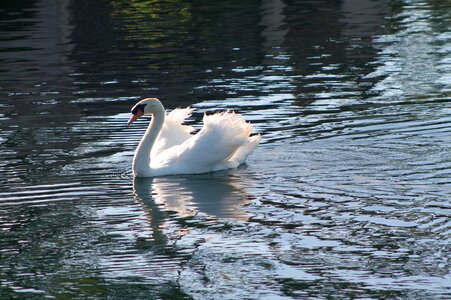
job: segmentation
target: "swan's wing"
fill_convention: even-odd
[[[240,163],[230,160],[242,146],[249,142],[249,135],[252,129],[251,125],[245,122],[241,116],[232,112],[227,112],[208,116],[204,116],[204,127],[195,135],[186,140],[183,144],[174,146],[156,156],[151,163],[153,168],[168,169],[172,173],[198,173],[221,169],[224,164],[236,166]]]
[[[157,156],[164,151],[176,145],[180,145],[181,144],[191,137],[190,131],[191,133],[193,131],[193,127],[188,125],[182,125],[185,119],[191,116],[193,109],[189,108],[182,109],[178,108],[172,111],[165,117],[165,121],[161,131],[152,149],[151,154],[151,159]]]

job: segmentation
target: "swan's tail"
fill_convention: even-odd
[[[247,157],[252,153],[259,143],[261,139],[261,135],[259,134],[248,138],[247,142],[245,144],[238,148],[238,149],[233,155],[230,159],[230,160],[239,164],[240,164],[244,163]]]

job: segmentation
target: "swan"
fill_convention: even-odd
[[[172,111],[167,115],[161,101],[156,98],[145,98],[131,108],[132,115],[127,124],[131,124],[143,115],[152,115],[150,123],[139,143],[134,154],[132,170],[135,177],[150,177],[183,174],[196,174],[235,168],[244,162],[247,157],[255,148],[261,139],[261,135],[250,136],[252,125],[244,121],[241,115],[229,111],[203,116],[204,127],[194,135],[190,133],[194,128],[181,123],[193,113],[191,108],[182,109],[178,108]]]

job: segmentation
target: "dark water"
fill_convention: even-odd
[[[0,299],[276,299],[375,298],[442,299],[451,297],[450,255],[451,227],[451,102],[451,7],[449,1],[381,1],[359,0],[327,1],[111,1],[9,1],[0,5]],[[197,110],[190,122],[198,128],[203,113],[230,108],[244,115],[264,137],[261,144],[246,165],[236,170],[200,175],[133,180],[130,159],[147,122],[126,127],[130,107],[143,96],[158,96],[169,109],[191,105]]]

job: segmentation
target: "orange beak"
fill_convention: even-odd
[[[130,125],[131,124],[143,115],[143,112],[142,112],[138,110],[136,114],[132,114],[132,115],[129,120],[128,119],[127,125]]]

